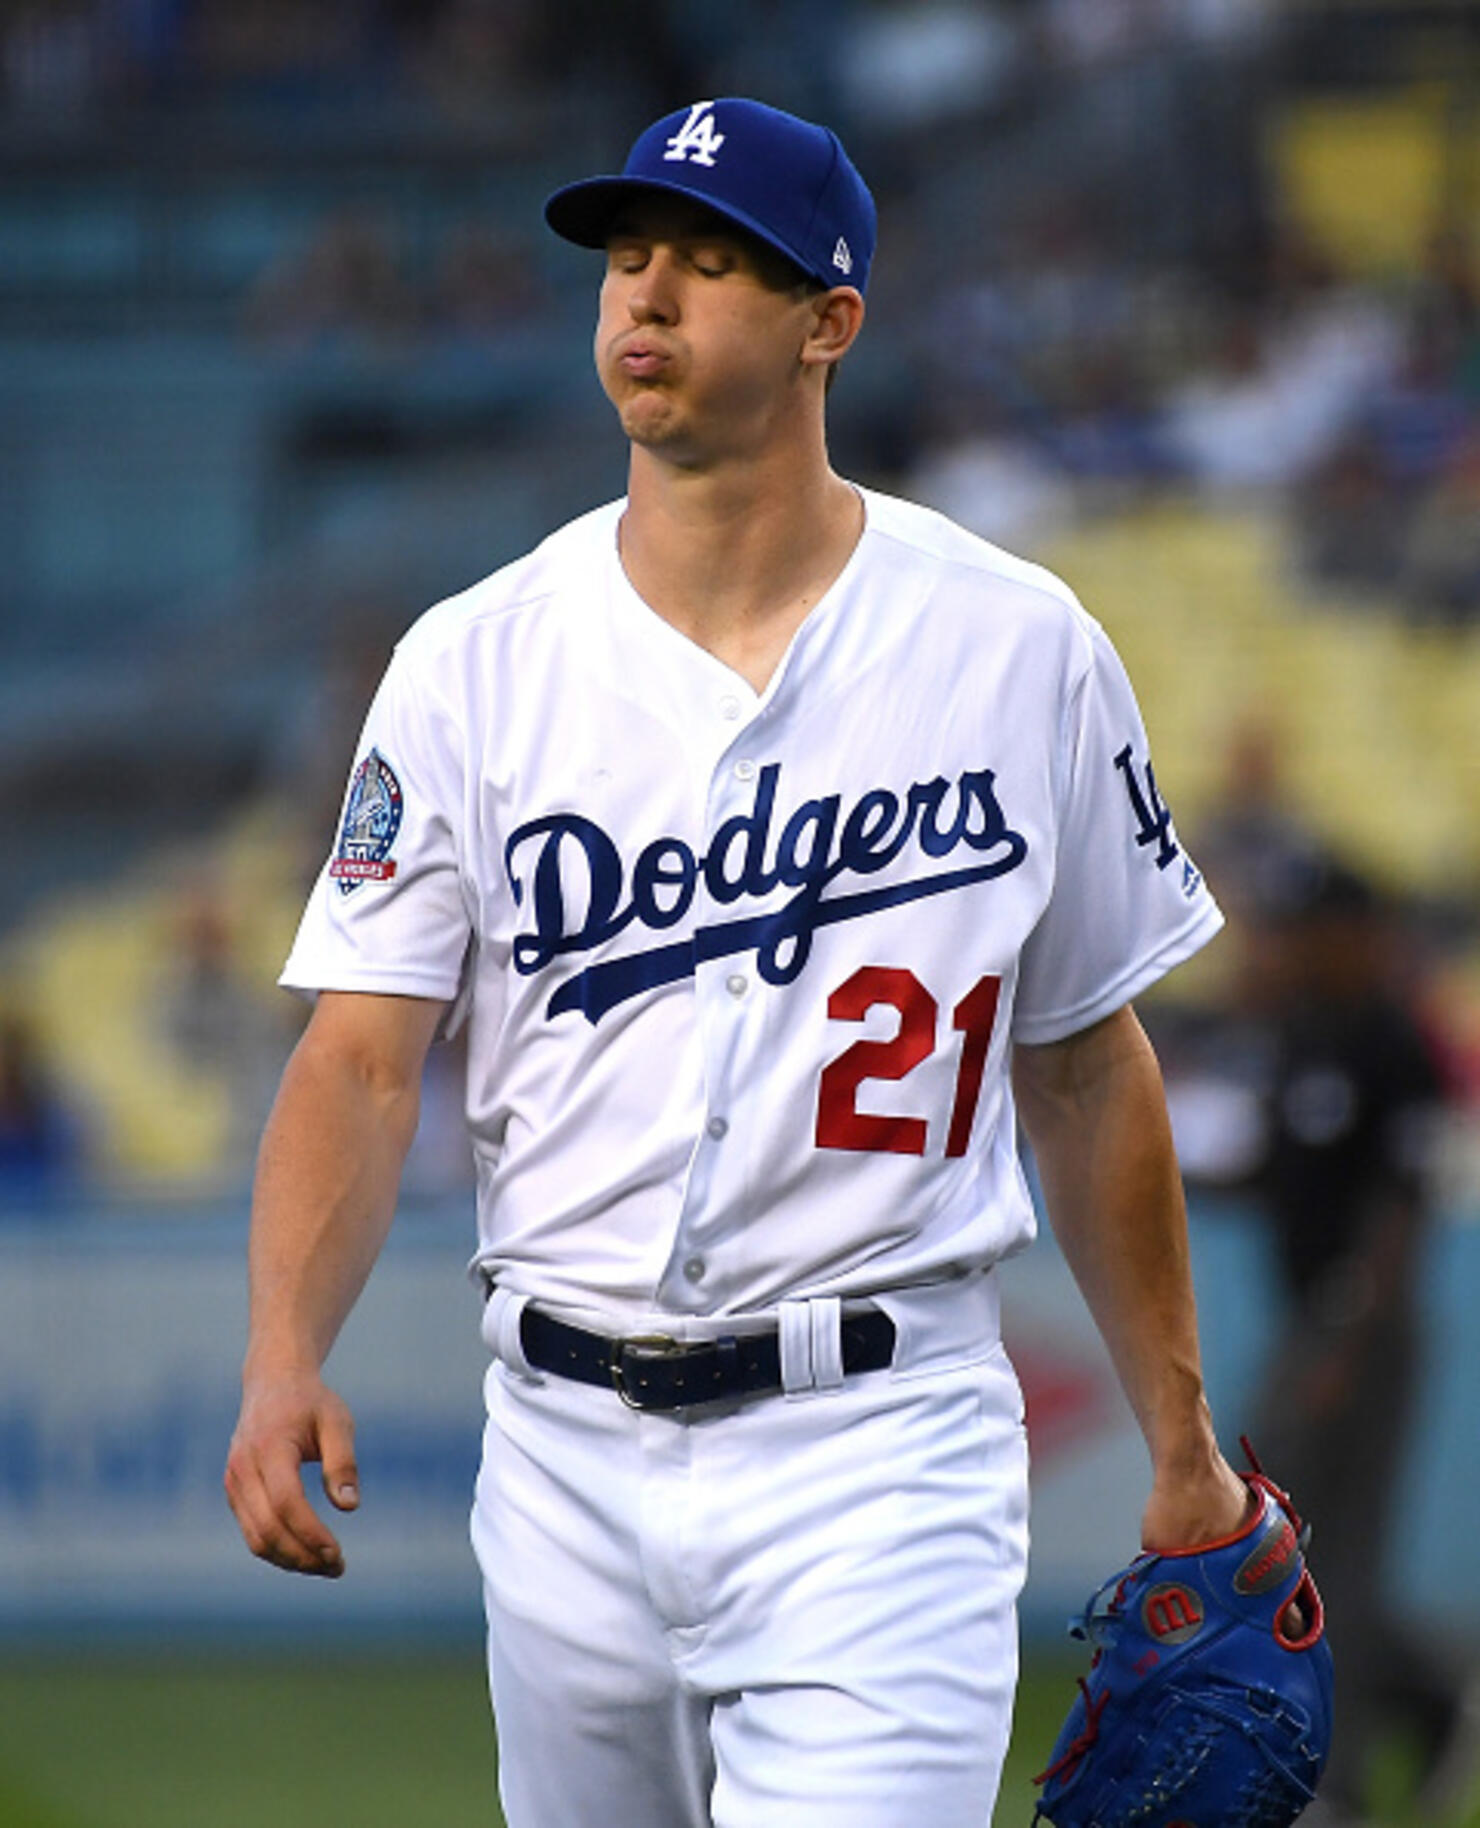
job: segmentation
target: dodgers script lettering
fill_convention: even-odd
[[[825,926],[1001,876],[1020,866],[1027,854],[1027,841],[1008,825],[995,794],[992,770],[965,770],[954,784],[939,776],[912,784],[902,795],[884,787],[867,790],[845,812],[841,794],[806,800],[779,821],[780,764],[768,764],[758,775],[752,808],[721,823],[702,857],[676,836],[657,837],[641,851],[628,872],[616,843],[596,821],[573,811],[552,814],[522,823],[508,838],[504,859],[514,901],[533,915],[533,930],[514,939],[513,964],[525,976],[541,971],[562,955],[591,951],[634,925],[657,934],[686,920],[701,889],[717,905],[762,901],[781,887],[794,892],[769,911],[696,926],[688,938],[590,965],[560,986],[547,1005],[550,1017],[578,1008],[593,1024],[614,1006],[648,989],[692,976],[698,963],[755,948],[758,974],[773,986],[792,983],[807,964],[815,931]],[[840,879],[876,874],[895,861],[913,843],[924,859],[941,860],[963,848],[984,856],[980,862],[866,890],[824,895]]]

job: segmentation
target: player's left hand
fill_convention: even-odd
[[[1222,1540],[1240,1530],[1259,1501],[1216,1448],[1206,1462],[1190,1472],[1184,1468],[1159,1468],[1142,1520],[1141,1545],[1146,1551],[1162,1553],[1196,1547]]]
[[[1204,1474],[1194,1479],[1167,1477],[1155,1486],[1143,1516],[1141,1541],[1144,1550],[1161,1554],[1219,1543],[1243,1529],[1259,1505],[1259,1497],[1219,1454]],[[1299,1637],[1305,1627],[1298,1607],[1293,1600],[1281,1624],[1291,1637]]]

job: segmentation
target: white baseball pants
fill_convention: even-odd
[[[471,1529],[485,1584],[491,1690],[500,1743],[500,1788],[509,1828],[955,1828],[988,1828],[1008,1739],[1017,1671],[1016,1603],[1027,1568],[1027,1466],[1020,1391],[997,1334],[995,1282],[980,1278],[879,1298],[900,1331],[892,1369],[839,1379],[835,1302],[785,1304],[782,1353],[789,1383],[813,1385],[721,1408],[639,1415],[611,1392],[529,1372],[517,1347],[517,1300],[484,1326],[498,1357],[487,1377],[488,1425]]]

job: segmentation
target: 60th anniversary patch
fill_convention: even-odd
[[[366,881],[389,881],[395,877],[397,865],[388,858],[402,821],[404,805],[401,786],[388,761],[373,748],[356,770],[349,791],[344,820],[336,853],[329,867],[330,877],[336,880],[342,894],[349,894]]]

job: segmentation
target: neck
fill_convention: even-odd
[[[651,609],[763,690],[797,628],[843,569],[863,528],[863,505],[853,488],[831,470],[821,444],[806,462],[783,456],[690,469],[669,463],[641,447],[633,447],[627,510],[620,529],[620,553],[629,581]]]

